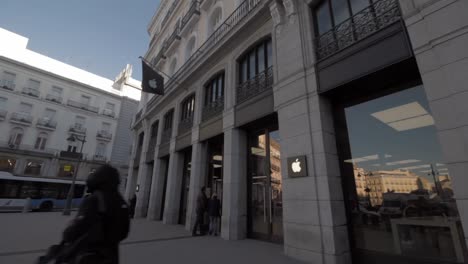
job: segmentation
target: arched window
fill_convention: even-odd
[[[171,76],[175,73],[177,65],[177,58],[173,58],[173,60],[171,62],[169,70],[169,75]]]
[[[208,23],[208,36],[210,36],[222,22],[222,8],[219,6],[214,9],[214,10],[211,14]]]
[[[20,145],[21,144],[24,133],[24,131],[23,129],[19,127],[16,127],[12,129],[9,140],[9,146],[12,147],[16,147]]]
[[[43,132],[39,133],[34,146],[34,149],[39,150],[44,150],[47,142],[48,137],[47,133]]]
[[[187,61],[193,53],[195,49],[196,40],[195,36],[194,36],[190,38],[187,44],[186,49],[185,57],[185,61]]]

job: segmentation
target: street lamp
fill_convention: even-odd
[[[84,144],[86,141],[86,136],[83,136],[83,138],[78,137],[72,134],[68,139],[67,137],[67,141],[72,142],[79,141],[81,142],[81,146],[77,163],[77,165],[72,176],[72,183],[69,189],[67,196],[66,204],[63,213],[63,215],[70,215],[71,211],[72,199],[74,195],[74,191],[75,183],[79,168],[81,162],[81,158]]]

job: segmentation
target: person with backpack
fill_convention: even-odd
[[[118,170],[109,165],[103,165],[95,173],[90,174],[86,182],[90,195],[84,198],[77,215],[71,222],[68,227],[64,230],[62,242],[58,245],[52,246],[46,256],[41,257],[37,263],[48,263],[55,258],[55,263],[88,264],[119,264],[119,243],[128,236],[130,223],[128,206],[124,199],[118,191],[118,186],[120,182]]]

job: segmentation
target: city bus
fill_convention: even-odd
[[[34,211],[50,211],[64,208],[65,207],[67,195],[71,184],[71,180],[52,179],[29,177],[15,176],[7,172],[0,171],[0,211],[22,211],[26,204],[28,198],[30,197],[28,209]],[[75,183],[74,196],[72,200],[72,208],[79,207],[83,198],[85,190],[85,182],[81,181],[76,181]]]

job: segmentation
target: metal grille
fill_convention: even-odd
[[[273,71],[271,66],[268,69],[261,73],[260,73],[253,78],[241,84],[239,84],[236,91],[237,95],[236,99],[238,104],[243,102],[259,94],[272,88],[273,80]]]
[[[85,104],[72,100],[68,100],[68,103],[66,103],[70,106],[84,110],[96,113],[100,112],[98,107],[95,107]]]
[[[206,104],[204,108],[202,110],[202,121],[205,121],[221,113],[224,109],[224,97],[220,97],[215,100]]]
[[[316,52],[318,60],[320,60],[330,56],[359,41],[380,30],[400,20],[401,16],[397,0],[379,0],[374,3],[343,22],[337,25],[331,30],[323,34],[316,38]]]

